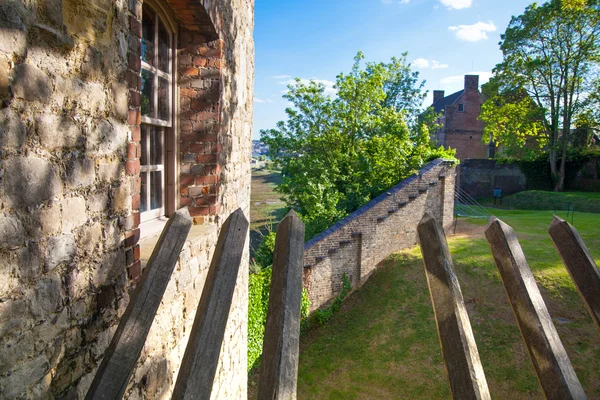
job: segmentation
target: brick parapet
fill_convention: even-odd
[[[363,284],[379,263],[390,254],[416,243],[416,227],[424,212],[428,211],[443,222],[445,229],[449,229],[452,223],[452,215],[454,184],[453,178],[455,169],[453,163],[439,159],[433,161],[420,170],[418,174],[411,176],[354,212],[305,244],[304,263],[305,267],[304,284],[308,290],[312,310],[323,306],[339,292],[341,277],[344,273],[352,278],[353,287]],[[336,277],[340,278],[339,282],[335,281]],[[360,251],[355,251],[357,245]]]

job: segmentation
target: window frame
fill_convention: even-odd
[[[143,228],[154,223],[164,223],[165,217],[171,216],[178,207],[178,200],[175,189],[178,185],[178,167],[177,163],[178,145],[178,116],[179,96],[177,82],[177,51],[178,31],[177,26],[166,5],[157,0],[145,0],[143,6],[150,7],[155,14],[154,25],[154,46],[155,50],[154,61],[155,67],[142,60],[141,43],[140,44],[140,78],[144,70],[154,73],[153,86],[153,99],[154,105],[153,116],[142,116],[140,107],[140,130],[144,129],[142,125],[153,126],[163,129],[162,141],[163,157],[162,166],[163,176],[161,189],[162,193],[162,208],[140,212],[140,220],[143,237],[145,231],[152,230]],[[170,69],[168,73],[160,70],[157,64],[158,57],[159,23],[163,24],[170,38],[170,44],[168,64]],[[158,106],[159,78],[167,79],[168,85],[168,95],[170,103],[168,107],[168,121],[157,118],[159,111]],[[159,170],[153,167],[146,168],[140,164],[140,181],[142,174],[146,174],[150,177],[150,171]],[[150,138],[146,139],[146,148],[142,150],[149,157]],[[147,191],[147,198],[146,203],[150,208],[150,187]],[[140,196],[142,195],[140,186]]]
[[[465,112],[465,107],[464,103],[459,103],[458,106],[458,112]]]

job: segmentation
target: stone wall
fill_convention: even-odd
[[[131,0],[95,0],[92,6],[84,0],[8,0],[0,3],[0,298],[0,398],[83,398],[142,271],[140,240],[144,230],[140,225],[140,88],[139,67],[141,1]],[[249,216],[250,165],[253,83],[253,0],[172,0],[164,2],[178,25],[178,96],[176,184],[169,189],[178,200],[171,208],[189,205],[196,224],[182,253],[127,391],[127,398],[167,398],[174,383],[221,223],[238,206]],[[247,250],[235,292],[213,398],[243,398],[246,390]]]
[[[416,228],[424,213],[429,212],[442,222],[445,229],[450,229],[453,220],[455,169],[452,162],[439,159],[430,163],[413,176],[408,178],[337,223],[305,244],[304,265],[304,285],[308,290],[311,303],[311,311],[324,306],[341,291],[343,275],[346,274],[355,288],[363,284],[381,261],[393,253],[416,244]]]
[[[478,159],[462,161],[458,169],[458,187],[469,195],[474,198],[492,197],[494,188],[501,188],[503,192],[503,196],[507,196],[522,191],[527,190],[527,178],[516,163],[510,164],[501,164],[494,160]]]

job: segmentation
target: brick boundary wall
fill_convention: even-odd
[[[340,292],[343,274],[347,275],[351,281],[353,289],[361,286],[376,268],[377,264],[393,253],[416,244],[416,227],[426,210],[442,221],[446,231],[452,226],[454,206],[455,167],[452,161],[438,159],[429,163],[416,174],[406,179],[312,239],[305,243],[304,264],[304,285],[308,290],[311,303],[311,311],[323,307]]]
[[[462,161],[458,168],[458,175],[457,179],[459,188],[474,198],[492,197],[494,188],[502,188],[504,197],[522,191],[527,190],[527,178],[516,163],[510,164],[503,164],[499,163],[495,160],[483,159],[470,159]]]

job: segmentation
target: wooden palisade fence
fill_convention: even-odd
[[[507,295],[542,389],[547,399],[587,399],[552,321],[513,229],[495,217],[491,217],[486,234]],[[434,218],[426,213],[418,227],[418,236],[424,263],[444,360],[452,394],[455,399],[489,399],[490,395],[457,278],[442,227]],[[596,325],[600,330],[600,273],[585,245],[574,227],[555,216],[549,232]]]
[[[210,399],[212,389],[249,225],[241,209],[232,213],[222,226],[175,385],[172,399]],[[295,399],[298,365],[303,252],[304,248],[304,226],[295,212],[291,211],[278,225],[273,268],[259,390],[259,399]],[[176,212],[169,220],[165,227],[107,350],[87,394],[86,399],[121,399],[141,352],[153,321],[192,224],[188,211],[184,208]]]

